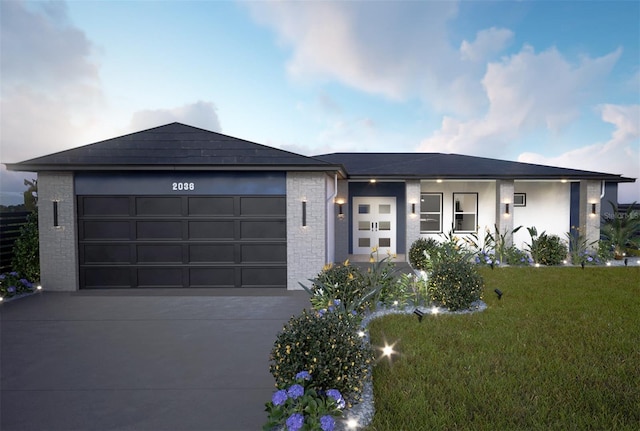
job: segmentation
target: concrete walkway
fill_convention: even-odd
[[[0,428],[4,431],[83,430],[189,431],[194,430],[259,431],[266,419],[264,403],[270,400],[274,387],[274,381],[268,370],[268,356],[276,336],[286,321],[309,305],[307,292],[288,292],[280,290],[222,290],[163,290],[56,293],[43,293],[0,305],[0,375],[1,379]]]

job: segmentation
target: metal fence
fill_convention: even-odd
[[[19,237],[21,227],[27,222],[27,216],[31,213],[28,211],[22,212],[0,212],[0,274],[11,270],[11,262],[13,258],[13,247],[15,240]]]

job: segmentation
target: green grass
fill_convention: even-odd
[[[579,268],[506,268],[481,270],[486,285],[484,299],[489,307],[483,312],[466,315],[426,315],[421,324],[413,315],[392,315],[373,321],[369,327],[373,344],[379,346],[397,341],[395,348],[399,353],[390,364],[386,359],[378,362],[373,372],[376,414],[368,431],[433,430],[590,430],[640,429],[640,267],[616,268],[588,267],[583,270]],[[497,287],[505,294],[500,302],[492,291]]]

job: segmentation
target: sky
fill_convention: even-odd
[[[44,1],[0,0],[0,162],[13,163],[176,121],[309,156],[342,151],[455,153],[640,177],[640,1],[627,1],[255,1]],[[1,165],[0,204],[22,203],[23,180],[36,175],[9,172]],[[640,201],[640,181],[619,186],[619,202]]]

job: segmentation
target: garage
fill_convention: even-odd
[[[81,289],[127,288],[186,288],[190,287],[251,288],[286,288],[287,278],[286,197],[273,191],[283,192],[284,176],[276,173],[155,173],[119,175],[107,174],[76,174],[78,236],[79,281]],[[148,192],[168,190],[176,192],[172,195],[153,195]],[[143,194],[118,195],[123,187]],[[212,192],[218,192],[212,195],[199,195]]]

